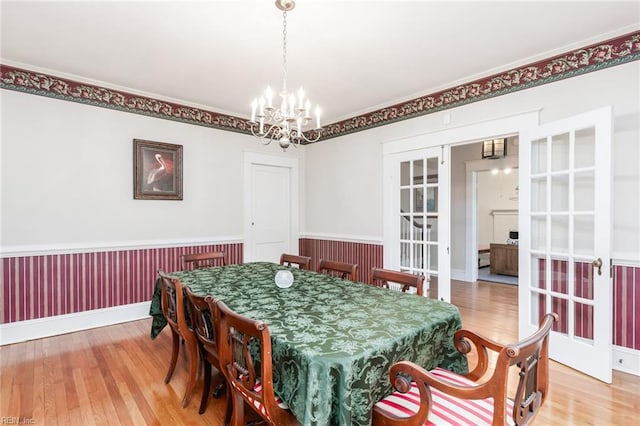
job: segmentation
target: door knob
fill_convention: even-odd
[[[592,261],[592,263],[593,267],[598,269],[598,275],[602,275],[602,267],[603,263],[601,258],[600,257]]]

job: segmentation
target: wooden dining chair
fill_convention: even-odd
[[[474,369],[466,375],[461,375],[439,368],[428,371],[411,362],[402,361],[393,365],[389,374],[390,380],[396,391],[374,405],[372,426],[417,426],[432,422],[436,424],[442,423],[503,425],[507,424],[526,425],[533,420],[547,396],[549,379],[548,338],[553,322],[558,320],[558,314],[548,313],[543,318],[537,332],[515,344],[502,345],[467,330],[458,330],[454,336],[454,345],[459,352],[466,354],[475,348],[478,359]],[[514,365],[518,373],[518,383],[514,400],[507,398],[509,371]],[[484,378],[489,365],[488,349],[497,352],[497,358],[489,378]]]
[[[355,282],[358,280],[358,264],[353,264],[335,261],[331,261],[323,259],[321,259],[316,272],[320,273],[339,277],[343,279],[349,279]]]
[[[217,301],[216,305],[220,313],[220,359],[222,368],[230,387],[233,403],[232,426],[238,426],[245,425],[245,404],[253,409],[262,418],[271,425],[296,425],[300,424],[285,404],[275,394],[273,389],[271,340],[269,330],[265,322],[254,320],[238,314],[230,309],[221,301]],[[256,363],[249,348],[257,344],[259,348],[259,372],[255,369]],[[210,305],[214,302],[208,299]]]
[[[182,259],[183,269],[188,269],[190,268],[197,269],[206,267],[221,266],[227,265],[227,259],[226,252],[222,251],[214,251],[216,252],[211,252],[187,254],[182,255]]]
[[[169,383],[175,369],[179,352],[181,338],[184,342],[189,354],[189,370],[186,388],[181,405],[183,408],[187,406],[192,396],[196,380],[198,363],[197,346],[197,341],[194,330],[187,324],[185,313],[185,303],[183,287],[180,281],[177,277],[171,276],[165,273],[161,270],[158,270],[158,274],[161,280],[161,301],[162,311],[165,318],[170,327],[172,335],[172,351],[169,369],[165,378],[165,383]]]
[[[311,257],[301,256],[283,253],[280,258],[280,265],[283,265],[291,267],[293,265],[297,265],[298,268],[308,270],[310,269]]]
[[[214,388],[213,395],[216,399],[223,393],[227,386],[219,361],[218,341],[219,335],[220,317],[217,306],[212,310],[204,297],[198,296],[187,286],[185,290],[188,298],[190,317],[192,324],[198,343],[200,355],[204,368],[204,383],[202,396],[199,410],[199,414],[203,414],[206,408],[210,393],[212,373],[212,366],[216,369],[222,381]],[[230,420],[231,399],[228,398],[227,416],[224,424],[228,424]]]
[[[425,278],[424,275],[418,275],[373,267],[369,279],[369,284],[374,286],[388,288],[400,291],[405,292],[412,288],[416,288],[416,294],[420,296],[424,296],[424,291],[423,287]]]

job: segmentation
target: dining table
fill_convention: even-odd
[[[457,307],[449,303],[304,270],[267,262],[252,262],[224,266],[171,272],[196,294],[222,300],[229,308],[242,315],[267,322],[272,342],[274,391],[289,407],[302,425],[370,425],[373,405],[392,391],[389,373],[391,365],[402,360],[409,360],[427,369],[441,367],[462,374],[468,372],[467,357],[456,350],[453,343],[454,333],[461,328],[461,318]],[[155,339],[166,323],[160,307],[161,285],[157,280],[149,314],[153,316],[151,337]],[[276,272],[290,270],[294,282],[289,288],[280,288],[275,281]]]

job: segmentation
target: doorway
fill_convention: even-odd
[[[298,160],[294,158],[286,158],[245,152],[244,165],[245,190],[244,207],[245,214],[244,227],[245,242],[244,247],[244,261],[267,261],[277,263],[282,253],[298,254]]]

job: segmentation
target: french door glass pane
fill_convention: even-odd
[[[531,212],[545,212],[546,210],[547,179],[544,175],[543,177],[533,178],[531,181]]]
[[[400,195],[401,209],[400,213],[409,213],[410,211],[410,190],[406,188],[404,188],[400,190]]]
[[[408,240],[410,237],[411,221],[411,217],[407,215],[402,215],[400,221],[400,239],[403,240]]]
[[[413,184],[416,185],[420,185],[424,183],[424,169],[423,165],[424,163],[422,159],[418,160],[414,160],[413,163]]]
[[[551,300],[551,308],[553,312],[557,313],[559,317],[558,321],[554,323],[553,328],[554,331],[567,335],[568,333],[568,303],[567,299],[552,297]]]
[[[413,266],[415,268],[424,269],[424,259],[425,261],[423,250],[423,244],[419,243],[417,244],[413,244],[414,255],[414,259]]]
[[[439,241],[438,240],[438,217],[434,216],[432,216],[427,218],[426,241],[435,242]]]
[[[410,247],[409,243],[400,243],[400,266],[403,267],[410,267]]]
[[[563,134],[553,136],[551,142],[551,172],[561,171],[569,170],[569,133],[565,133]]]
[[[568,216],[550,216],[551,222],[551,251],[564,253],[568,252],[569,246],[569,220]]]
[[[565,211],[569,210],[569,174],[562,174],[564,175],[552,176],[551,179],[551,211],[556,212]]]
[[[438,246],[435,244],[427,244],[426,248],[428,256],[427,260],[428,262],[427,269],[431,271],[437,271],[438,269]]]
[[[576,155],[574,160],[575,168],[593,167],[595,164],[595,127],[590,127],[588,128],[575,131],[575,151]]]
[[[586,255],[594,255],[594,249],[595,240],[594,231],[594,216],[591,214],[587,215],[574,216],[574,250],[575,254]]]
[[[593,300],[593,268],[591,264],[592,263],[576,261],[574,267],[574,293],[576,297],[579,297],[584,299]]]
[[[542,250],[546,249],[546,238],[547,234],[546,227],[547,219],[546,221],[546,216],[533,216],[531,219],[531,246],[532,250]]]
[[[410,162],[406,161],[400,163],[400,185],[403,186],[408,186],[410,183]]]
[[[428,187],[427,189],[426,187],[427,201],[427,212],[430,213],[437,213],[438,209],[438,202],[437,204],[438,196],[438,188],[436,187]]]
[[[424,217],[422,216],[413,216],[413,220],[412,227],[414,231],[413,240],[416,241],[423,241],[424,239]]]
[[[574,305],[574,335],[588,341],[584,343],[592,343],[593,337],[593,320],[594,316],[593,311],[593,306],[576,302]]]
[[[531,173],[534,174],[547,173],[547,139],[541,139],[539,140],[532,141],[531,152],[532,152],[531,161]]]
[[[579,172],[575,173],[574,180],[574,211],[580,212],[589,211],[593,211],[595,207],[595,182],[594,171]]]
[[[435,158],[428,158],[427,161],[427,179],[426,183],[432,184],[436,184],[439,182],[438,173],[438,158],[433,157]]]
[[[414,188],[413,191],[413,212],[420,213],[424,212],[424,189],[420,187],[421,188]]]
[[[568,295],[568,261],[561,259],[552,259],[551,264],[551,291],[565,295]]]

